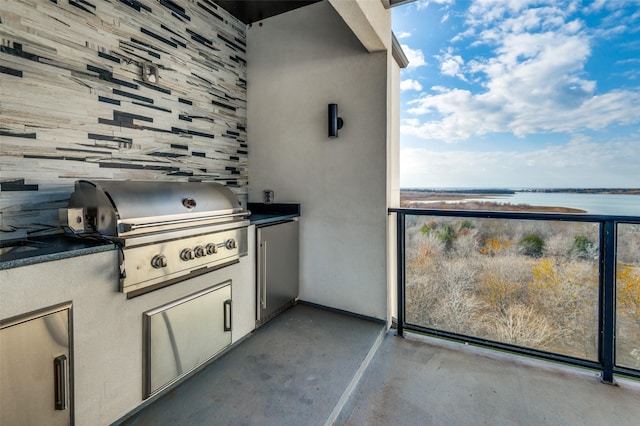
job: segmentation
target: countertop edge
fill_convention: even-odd
[[[105,244],[100,245],[50,253],[17,259],[12,260],[0,261],[0,270],[12,269],[14,268],[42,263],[87,255],[92,254],[114,250],[117,246],[114,244]]]
[[[26,256],[22,258],[0,261],[0,270],[5,270],[42,263],[109,251],[116,249],[116,245],[112,243],[98,245],[85,247],[68,250],[62,250],[54,252],[31,256]],[[262,226],[267,226],[278,222],[291,220],[300,217],[299,204],[290,209],[284,209],[290,211],[254,213],[249,217],[251,225]]]
[[[250,217],[250,223],[257,226],[270,224],[282,221],[292,220],[301,216],[298,214],[256,214],[254,219]]]

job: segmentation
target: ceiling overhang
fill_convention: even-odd
[[[389,6],[387,7],[391,7],[400,6],[409,3],[415,2],[417,0],[382,0],[389,3]]]
[[[315,3],[322,0],[216,0],[215,3],[244,23],[249,24],[302,7]]]

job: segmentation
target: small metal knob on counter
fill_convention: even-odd
[[[217,248],[216,244],[212,243],[210,243],[206,245],[206,251],[209,255],[217,253]]]
[[[225,247],[230,250],[237,248],[237,244],[235,240],[236,239],[228,239],[225,243]]]

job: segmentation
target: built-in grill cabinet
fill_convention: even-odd
[[[112,240],[120,247],[120,290],[130,297],[193,277],[238,262],[240,257],[247,254],[247,232],[249,211],[243,209],[235,194],[223,185],[211,182],[106,181],[82,181],[77,181],[67,209],[63,209],[60,214],[63,225],[73,233],[87,235],[95,235]]]

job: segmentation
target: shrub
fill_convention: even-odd
[[[467,219],[466,219],[461,221],[458,225],[459,232],[467,232],[470,230],[476,228],[474,224],[471,220]]]
[[[589,240],[589,238],[583,235],[579,235],[575,237],[571,250],[571,254],[575,256],[580,259],[594,259],[597,255],[597,248],[595,244]]]
[[[437,235],[441,242],[445,244],[445,249],[449,249],[452,247],[453,243],[457,236],[457,233],[452,225],[446,224],[441,227],[441,229],[437,231]]]
[[[432,220],[427,223],[426,223],[420,228],[420,232],[423,234],[428,234],[432,231],[437,228],[437,223],[434,221]]]
[[[528,256],[537,258],[541,257],[544,253],[545,245],[544,239],[537,234],[531,233],[522,238],[519,242],[519,248],[522,254]]]

